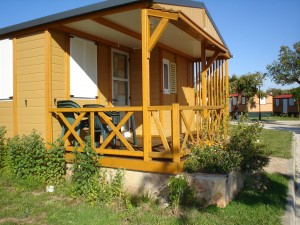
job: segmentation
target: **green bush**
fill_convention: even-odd
[[[216,143],[208,141],[195,145],[191,149],[191,154],[186,161],[184,165],[185,171],[192,173],[202,172],[205,173],[218,173],[225,174],[229,173],[234,170],[238,170],[240,168],[241,158],[240,154],[235,151],[231,151],[224,146],[220,143]]]
[[[195,192],[189,185],[186,177],[182,175],[180,175],[170,178],[168,185],[169,195],[169,200],[172,205],[176,208],[178,208],[180,204],[181,205],[191,205],[195,203],[195,201],[196,197]]]
[[[9,140],[7,144],[8,152],[7,150],[8,164],[9,168],[12,175],[16,175],[19,179],[20,178],[32,180],[46,181],[46,170],[45,157],[46,151],[45,144],[43,140],[40,135],[34,130],[30,135],[19,137],[21,136],[16,136]]]
[[[50,147],[46,152],[45,156],[46,170],[46,182],[49,184],[59,184],[65,181],[66,168],[65,155],[65,149],[63,140],[60,138],[50,145]]]
[[[98,160],[98,155],[91,146],[92,146],[91,138],[89,136],[84,143],[85,147],[83,148],[83,152],[79,152],[79,146],[75,151],[75,157],[72,163],[73,163],[72,169],[73,173],[72,178],[72,197],[84,197],[87,202],[94,203],[98,199],[100,190],[99,181],[99,172],[100,164]]]
[[[6,148],[5,141],[6,141],[5,137],[6,131],[4,126],[1,126],[0,129],[0,169],[2,169],[5,165],[6,152]]]
[[[230,140],[228,144],[228,148],[232,151],[238,152],[242,158],[241,165],[241,169],[245,172],[251,173],[255,171],[260,170],[269,163],[270,157],[269,159],[270,152],[266,151],[266,146],[260,143],[259,140],[260,134],[262,130],[262,125],[256,122],[249,124],[245,123],[243,118],[241,118],[237,125],[232,127],[230,133]]]

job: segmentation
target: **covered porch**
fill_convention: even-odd
[[[101,136],[99,146],[93,145],[94,150],[103,156],[100,160],[101,166],[116,168],[122,168],[133,170],[174,174],[182,172],[184,159],[189,152],[189,145],[204,137],[210,138],[214,135],[219,134],[226,135],[228,108],[228,65],[227,61],[230,57],[230,53],[215,29],[207,27],[211,32],[204,29],[183,12],[186,7],[179,8],[159,4],[151,5],[139,3],[137,4],[104,10],[99,13],[90,14],[64,21],[59,25],[53,26],[48,34],[51,40],[51,30],[62,32],[105,44],[123,51],[132,52],[138,50],[140,54],[140,69],[141,86],[131,87],[141,89],[141,102],[132,104],[113,106],[113,95],[106,98],[108,102],[106,107],[96,108],[56,108],[57,97],[50,91],[47,106],[47,131],[46,138],[47,142],[53,142],[56,137],[55,130],[59,121],[67,128],[66,133],[62,135],[67,151],[67,162],[72,158],[75,143],[80,147],[84,147],[84,132],[90,134],[93,144],[95,140],[95,117],[100,118],[109,131],[108,135],[105,139]],[[160,102],[152,105],[151,95],[151,78],[154,74],[151,68],[151,53],[154,48],[160,48],[184,58],[191,63],[192,89],[188,94],[192,97],[184,104],[180,104],[176,98],[171,101],[164,100],[164,93],[160,93]],[[129,122],[133,117],[138,126],[129,125],[131,135],[127,136],[122,133],[122,127]],[[105,112],[118,112],[123,115],[118,123],[113,123],[111,119]],[[160,86],[164,89],[164,66],[158,66],[161,76]],[[70,99],[82,105],[85,100],[73,98],[68,90],[65,99]],[[88,116],[89,122],[87,127],[78,132],[77,128]],[[76,113],[75,120],[71,125],[66,117],[66,113]],[[87,99],[88,103],[96,103],[104,105],[100,97],[93,100]],[[49,84],[48,89],[53,91],[53,77],[49,76]],[[185,84],[175,83],[177,89],[184,89]],[[209,19],[203,8],[203,17],[209,24]],[[189,76],[177,70],[177,76]],[[112,147],[111,142],[116,139],[116,146]],[[72,144],[69,140],[71,136],[76,141]],[[99,97],[102,92],[101,88],[98,84]],[[136,144],[133,137],[137,133]],[[138,97],[133,95],[129,98]]]

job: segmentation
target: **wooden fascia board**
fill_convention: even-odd
[[[89,34],[75,29],[64,26],[58,26],[54,28],[56,29],[65,32],[69,34],[73,34],[73,35],[93,41],[105,44],[106,45],[111,46],[115,48],[130,52],[134,50],[133,49],[123,45],[110,41],[107,40],[94,35]]]
[[[151,9],[146,10],[148,11],[148,16],[158,17],[161,18],[165,18],[170,20],[174,20],[177,21],[179,17],[178,12],[166,12],[159,10]]]
[[[185,31],[194,37],[202,42],[206,41],[207,42],[211,43],[211,45],[216,46],[221,52],[228,53],[228,49],[222,44],[212,37],[205,31],[200,27],[192,21],[186,16],[182,13],[180,12],[179,13],[178,12],[179,18],[177,22],[173,21],[172,22],[174,25]]]
[[[116,23],[106,19],[102,17],[97,17],[99,18],[92,19],[93,21],[110,28],[118,31],[134,38],[141,40],[141,35],[138,33],[127,28]]]

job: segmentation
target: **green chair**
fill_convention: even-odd
[[[57,108],[81,108],[77,103],[71,100],[61,100],[57,101]],[[78,115],[81,113],[74,111],[76,112],[64,112],[62,113],[71,126],[75,121],[76,120],[75,116],[76,114]],[[68,127],[61,121],[60,120],[61,127],[62,125],[62,130],[61,137],[63,137],[66,133],[68,131]],[[80,135],[80,130],[82,127],[82,122],[80,122],[75,128],[76,133],[79,135]],[[72,140],[69,139],[71,144],[76,144],[76,142],[74,137],[72,134],[73,138]]]

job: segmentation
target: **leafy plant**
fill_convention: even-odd
[[[79,146],[75,151],[75,157],[73,161],[73,165],[72,169],[73,173],[72,180],[72,193],[73,197],[80,197],[80,196],[84,197],[87,202],[95,203],[97,201],[100,190],[99,181],[99,172],[100,164],[98,160],[98,155],[91,146],[92,146],[92,142],[90,137],[87,137],[84,145],[83,152],[79,152]]]
[[[4,164],[6,156],[6,148],[5,141],[6,141],[5,137],[6,131],[4,126],[1,126],[0,129],[0,169],[2,169],[3,168],[5,164]]]
[[[195,191],[191,189],[189,185],[186,177],[182,175],[181,175],[170,178],[168,185],[169,193],[169,199],[170,203],[174,206],[176,210],[178,209],[179,205],[190,205],[194,203],[195,197]]]
[[[266,150],[266,146],[259,142],[260,134],[262,130],[262,125],[257,122],[250,124],[245,123],[243,115],[241,119],[236,126],[233,126],[230,132],[230,140],[228,144],[229,151],[237,152],[241,155],[242,159],[241,164],[241,169],[246,172],[251,173],[257,171],[261,169],[268,164],[270,159],[269,157],[270,153]]]
[[[16,136],[9,140],[7,144],[8,150],[7,155],[8,153],[8,162],[11,174],[17,176],[17,177],[26,179],[33,180],[45,181],[46,177],[46,170],[45,157],[46,151],[45,144],[41,136],[34,130],[30,135],[19,137],[21,136]]]
[[[234,170],[238,170],[240,168],[241,158],[240,154],[235,151],[230,151],[222,142],[206,141],[201,140],[191,148],[191,154],[186,161],[184,165],[185,171],[192,173],[202,172],[207,173],[218,173],[225,174],[229,173]]]
[[[52,146],[47,150],[45,155],[46,169],[47,167],[46,176],[46,182],[49,184],[57,184],[62,183],[65,179],[66,168],[65,157],[65,149],[63,140],[60,138],[53,143],[49,145]]]

